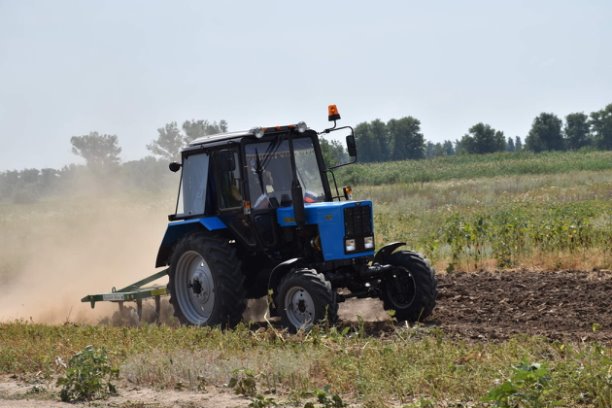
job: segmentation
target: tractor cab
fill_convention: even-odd
[[[324,162],[319,143],[319,134],[301,122],[295,125],[255,128],[248,131],[220,134],[196,139],[182,151],[182,163],[171,163],[170,167],[172,171],[182,170],[176,212],[169,216],[172,227],[190,225],[191,229],[197,224],[184,222],[197,219],[207,230],[228,229],[246,252],[265,254],[273,261],[281,262],[286,256],[297,256],[304,251],[305,242],[315,238],[317,242],[321,242],[317,228],[313,228],[306,219],[307,214],[314,218],[327,209],[331,212],[339,210],[323,204],[341,200],[332,170],[347,163],[328,167]],[[330,109],[330,120],[334,120],[334,126],[320,133],[339,131],[349,133],[346,137],[349,152],[356,161],[353,130],[350,126],[337,128],[335,124],[340,115],[333,105]],[[168,247],[162,243],[158,265],[162,265],[169,255]],[[331,172],[335,192],[331,191],[328,176]],[[372,246],[366,255],[372,256]],[[312,209],[307,208],[314,204],[320,204]],[[293,231],[281,231],[288,228]]]

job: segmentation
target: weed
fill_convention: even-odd
[[[435,407],[434,402],[426,398],[420,398],[416,401],[405,405],[401,408],[433,408]]]
[[[119,370],[112,367],[109,362],[107,352],[103,349],[97,349],[92,346],[87,346],[80,352],[76,354],[70,359],[67,367],[65,376],[58,379],[57,384],[63,386],[60,395],[62,401],[67,402],[81,401],[106,398],[108,395],[116,393],[116,389],[111,380],[118,378]]]
[[[485,399],[490,402],[493,402],[493,406],[497,408],[513,408],[517,407],[526,408],[542,408],[554,406],[556,405],[547,398],[550,388],[550,373],[547,367],[538,363],[533,363],[529,364],[523,363],[513,368],[513,375],[507,380],[490,390]]]
[[[331,393],[329,384],[322,389],[318,389],[315,394],[318,402],[321,408],[343,408],[349,406],[342,399],[339,395],[335,393]],[[303,408],[311,408],[307,407],[308,403]],[[316,407],[313,404],[312,407]]]
[[[254,408],[263,408],[274,407],[278,406],[278,405],[274,399],[274,398],[270,397],[266,397],[260,394],[259,394],[250,402],[249,407]]]
[[[242,395],[248,397],[256,397],[257,391],[255,376],[251,370],[242,368],[234,370],[232,376],[229,381],[228,386],[233,389],[236,394]]]

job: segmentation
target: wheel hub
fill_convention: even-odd
[[[292,325],[298,328],[305,328],[314,322],[315,312],[315,307],[314,302],[311,296],[307,291],[300,287],[294,287],[288,291],[285,297],[286,301],[285,304],[287,305],[286,310],[287,316]]]
[[[198,252],[194,251],[187,251],[181,257],[177,266],[175,279],[177,299],[178,304],[187,319],[193,324],[205,324],[210,317],[213,311],[215,300],[215,284],[212,272],[209,266]]]
[[[385,286],[390,299],[394,303],[396,307],[405,308],[410,306],[414,300],[415,296],[415,291],[416,285],[413,277],[409,270],[404,269],[396,271],[388,277]]]
[[[188,286],[190,287],[193,294],[199,301],[203,303],[207,302],[210,297],[211,293],[211,282],[209,282],[208,276],[205,272],[199,269],[194,273],[194,276],[191,282]]]

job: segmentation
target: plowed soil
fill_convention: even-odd
[[[591,271],[543,271],[519,270],[498,272],[459,272],[438,275],[438,299],[436,309],[425,324],[429,326],[437,327],[452,337],[479,340],[501,340],[521,334],[538,335],[552,339],[575,341],[595,341],[612,342],[612,271],[607,270]],[[375,300],[352,300],[341,306],[340,315],[345,322],[354,321],[357,316],[361,316],[369,322],[389,319]],[[379,324],[378,330],[385,330],[385,324]]]

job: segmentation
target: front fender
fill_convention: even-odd
[[[158,251],[155,267],[160,267],[168,265],[172,252],[173,248],[179,240],[186,236],[190,235],[194,233],[209,231],[215,231],[227,229],[226,224],[218,217],[212,216],[210,217],[198,218],[186,220],[174,221],[169,223]]]
[[[270,274],[268,285],[268,289],[275,289],[282,278],[289,271],[302,265],[304,259],[300,258],[292,258],[287,260],[280,263],[273,268]]]
[[[407,244],[403,242],[394,242],[389,244],[388,244],[381,248],[376,254],[374,258],[373,263],[385,264],[385,259],[386,258],[390,255],[398,248]]]

